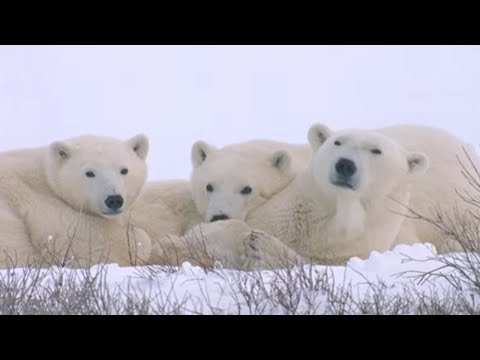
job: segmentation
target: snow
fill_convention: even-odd
[[[86,270],[91,278],[103,271],[101,278],[116,295],[116,301],[134,296],[146,298],[151,307],[161,304],[164,313],[197,314],[286,314],[293,313],[319,314],[338,313],[343,305],[343,312],[354,314],[362,313],[369,302],[378,302],[384,306],[383,311],[388,312],[388,303],[405,297],[417,302],[426,299],[439,301],[447,294],[453,294],[473,305],[480,300],[480,295],[468,286],[462,286],[450,280],[459,273],[452,268],[445,267],[448,258],[453,259],[461,254],[437,255],[434,247],[429,244],[416,244],[414,245],[400,245],[384,253],[373,251],[368,259],[353,258],[344,266],[334,266],[308,265],[291,269],[246,272],[224,269],[208,270],[185,263],[181,267],[169,268],[160,266],[142,267],[121,267],[115,264],[98,265]],[[49,283],[74,276],[79,281],[86,276],[85,270],[79,270],[60,268],[51,268],[43,281],[44,286]],[[9,276],[21,276],[23,269],[0,270],[0,278],[4,279]],[[279,293],[293,293],[293,305],[286,305],[287,301],[282,302]],[[417,275],[431,273],[437,275],[422,278]],[[350,295],[347,306],[341,300]],[[363,307],[357,305],[364,301]],[[322,278],[328,280],[318,282]],[[252,300],[256,295],[257,301]],[[413,309],[405,312],[412,313]]]

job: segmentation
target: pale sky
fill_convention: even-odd
[[[480,139],[480,46],[231,46],[0,46],[0,151],[46,145],[55,140],[87,133],[127,138],[141,132],[149,136],[152,148],[148,158],[150,179],[188,178],[190,171],[190,148],[194,141],[202,139],[219,146],[255,138],[265,138],[304,144],[309,126],[318,121],[336,129],[347,127],[372,128],[404,122],[419,123],[439,126],[478,146]]]

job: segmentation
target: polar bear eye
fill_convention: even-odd
[[[121,169],[120,173],[123,175],[129,174],[128,173],[128,169],[126,168],[122,168],[124,169]]]
[[[337,146],[340,146],[341,144],[341,142],[337,140],[333,143]]]
[[[91,178],[95,177],[95,174],[91,171],[89,171],[85,173],[86,176]]]
[[[382,151],[378,149],[372,149],[371,152],[372,153],[377,155],[382,154]]]
[[[251,193],[252,192],[252,188],[250,186],[246,186],[241,190],[241,194],[246,195]]]
[[[209,192],[213,192],[213,186],[211,184],[207,184],[206,186],[206,190]]]

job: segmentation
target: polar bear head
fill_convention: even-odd
[[[211,222],[219,220],[236,219],[243,220],[250,211],[261,205],[284,188],[293,180],[295,173],[291,163],[292,159],[290,153],[284,149],[283,143],[265,140],[255,140],[248,142],[230,145],[219,149],[203,141],[198,141],[192,146],[191,155],[193,168],[191,176],[192,193],[197,209],[207,222]]]
[[[408,183],[410,176],[426,171],[429,165],[428,157],[424,154],[419,152],[408,152],[399,144],[388,137],[374,131],[362,130],[345,130],[334,132],[324,125],[316,124],[309,129],[308,136],[310,145],[314,153],[311,165],[311,169],[315,185],[326,196],[335,196],[341,194],[346,194],[363,199],[367,199],[382,195],[392,194],[398,188]]]
[[[55,141],[48,147],[45,168],[48,184],[53,192],[72,207],[79,211],[108,218],[112,218],[120,214],[131,206],[138,196],[146,181],[147,173],[146,159],[149,146],[148,139],[145,135],[139,134],[126,141],[105,137],[85,135],[61,141]]]

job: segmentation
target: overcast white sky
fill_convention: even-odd
[[[435,125],[448,129],[468,141],[480,144],[480,46],[252,46],[0,46],[0,151],[25,147],[42,146],[59,139],[86,133],[127,138],[139,132],[147,133],[152,143],[149,157],[150,179],[187,178],[190,172],[190,147],[195,140],[203,139],[219,146],[255,138],[268,138],[293,142],[306,142],[307,129],[313,122],[324,122],[333,128],[352,127],[372,128],[402,122],[411,122]]]

